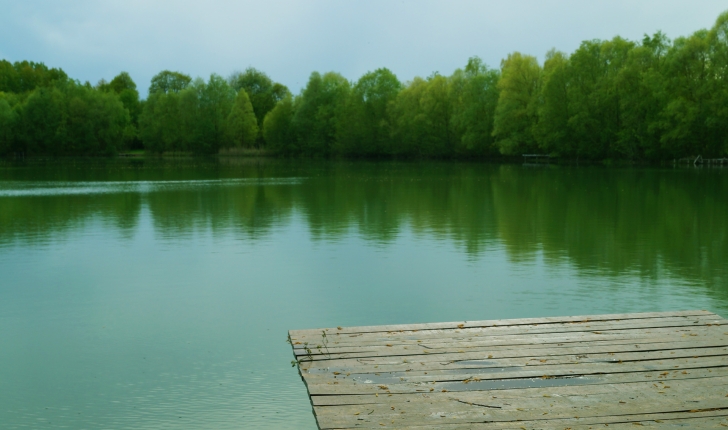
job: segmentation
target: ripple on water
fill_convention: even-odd
[[[40,182],[5,181],[0,183],[0,197],[19,197],[65,195],[105,194],[124,193],[149,193],[165,191],[175,191],[206,187],[237,186],[253,186],[296,185],[301,183],[304,178],[243,178],[239,179],[193,180],[165,181],[108,181],[86,182],[60,182],[56,181]]]
[[[112,428],[117,429],[165,429],[174,428],[197,429],[230,429],[253,428],[290,429],[315,429],[316,425],[307,396],[303,395],[300,389],[292,389],[280,383],[266,382],[273,375],[265,375],[235,384],[220,384],[218,379],[203,381],[194,384],[182,383],[172,387],[152,389],[144,393],[134,393],[136,387],[128,387],[130,392],[120,393],[119,400],[97,399],[90,403],[51,407],[39,406],[33,407],[4,405],[2,429],[20,429],[44,427],[82,429]]]

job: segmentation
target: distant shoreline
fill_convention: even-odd
[[[147,100],[140,100],[136,84],[126,72],[94,86],[73,80],[60,69],[50,69],[42,63],[0,61],[0,155],[23,154],[140,156],[137,151],[143,148],[147,154],[175,154],[373,159],[488,159],[517,160],[523,154],[542,154],[559,163],[659,164],[682,161],[687,164],[724,165],[728,154],[728,93],[725,89],[728,70],[728,12],[722,13],[712,28],[671,40],[659,31],[636,42],[616,36],[610,40],[586,40],[572,53],[550,50],[542,63],[534,56],[512,51],[497,68],[489,67],[478,57],[470,57],[464,67],[447,76],[436,73],[404,83],[387,67],[368,72],[354,83],[335,72],[312,72],[304,89],[297,95],[252,67],[224,78],[214,73],[207,80],[164,69],[151,79]]]
[[[560,166],[649,167],[661,166],[668,167],[728,168],[728,158],[708,159],[701,159],[696,162],[696,157],[686,157],[681,159],[661,160],[638,160],[606,159],[600,160],[552,157],[545,161],[536,161],[520,156],[461,157],[417,157],[373,156],[366,157],[334,156],[280,155],[264,149],[239,149],[223,150],[216,154],[196,154],[192,152],[172,151],[161,153],[153,153],[142,150],[127,151],[113,156],[103,155],[80,156],[74,155],[62,156],[54,155],[12,156],[0,157],[0,162],[16,163],[21,162],[65,161],[161,160],[187,159],[192,160],[196,159],[205,160],[218,159],[222,160],[235,159],[299,162],[315,161],[326,162],[404,162],[475,163],[515,165],[537,167]]]

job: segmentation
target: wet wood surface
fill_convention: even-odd
[[[289,331],[289,338],[298,367],[309,394],[319,429],[387,428],[430,429],[565,429],[658,427],[663,428],[728,428],[728,320],[708,311],[671,312],[601,315],[358,327],[342,327]]]

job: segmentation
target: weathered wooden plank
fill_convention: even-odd
[[[315,405],[319,414],[347,414],[352,416],[363,409],[389,413],[390,409],[400,411],[412,411],[421,409],[421,405],[441,405],[448,410],[472,411],[474,407],[490,409],[497,409],[501,412],[511,410],[541,409],[545,404],[552,411],[566,407],[570,409],[572,404],[580,402],[595,406],[597,411],[603,404],[621,406],[620,401],[636,402],[647,395],[661,402],[665,400],[675,400],[688,401],[693,398],[725,397],[728,392],[728,375],[718,378],[663,381],[659,383],[647,382],[627,384],[613,384],[567,387],[561,387],[569,390],[540,389],[530,395],[517,396],[512,394],[513,390],[507,393],[487,391],[428,394],[427,397],[409,397],[409,401],[395,401],[392,397],[386,396],[375,397],[379,402],[369,404]]]
[[[462,424],[442,422],[435,425],[397,425],[397,429],[423,430],[430,429],[465,430],[514,430],[518,429],[581,430],[602,428],[607,429],[637,429],[641,426],[656,428],[711,429],[725,429],[724,423],[728,425],[728,412],[722,411],[706,411],[702,412],[682,412],[658,414],[639,414],[630,416],[616,417],[586,418],[575,418],[551,420],[542,420],[507,422],[478,422]],[[364,428],[360,425],[355,427],[338,427],[341,428]],[[387,424],[375,428],[388,428]]]
[[[338,342],[336,336],[320,337],[314,342],[302,342],[294,340],[293,345],[294,350],[312,346],[328,344],[329,347],[368,347],[390,345],[398,345],[405,346],[423,343],[435,345],[440,344],[446,345],[451,343],[466,342],[514,342],[524,339],[555,339],[594,334],[600,334],[604,336],[621,336],[633,333],[653,333],[653,334],[688,331],[693,331],[715,333],[726,333],[728,328],[728,320],[721,323],[681,325],[658,327],[623,327],[613,330],[604,330],[596,326],[584,330],[580,329],[571,331],[541,333],[524,331],[504,334],[498,333],[464,335],[461,330],[458,334],[454,330],[446,337],[429,338],[424,336],[388,335],[388,337],[375,340],[349,338]]]
[[[322,341],[322,333],[326,333],[331,344],[356,345],[385,342],[392,340],[402,341],[409,340],[415,340],[442,339],[446,341],[454,336],[458,338],[467,338],[477,336],[483,336],[534,333],[549,333],[602,330],[611,330],[658,327],[673,327],[716,324],[721,325],[728,324],[728,321],[714,315],[690,316],[627,320],[591,321],[587,322],[581,321],[573,322],[509,326],[469,327],[442,329],[390,331],[382,332],[347,334],[334,329],[320,330],[314,333],[292,336],[294,342],[306,342],[313,343]]]
[[[632,336],[616,339],[607,337],[603,338],[583,337],[568,339],[556,339],[554,344],[549,341],[535,342],[515,345],[509,344],[505,345],[495,343],[490,345],[477,343],[473,346],[467,343],[454,344],[448,347],[433,348],[426,344],[404,347],[398,346],[373,348],[364,352],[351,352],[337,353],[324,347],[311,350],[311,355],[305,350],[295,350],[294,354],[300,358],[308,361],[335,360],[349,360],[370,361],[364,359],[383,360],[387,362],[392,360],[397,361],[408,356],[421,356],[433,360],[442,361],[444,355],[467,353],[480,355],[484,358],[491,356],[499,358],[514,357],[528,357],[531,352],[549,355],[568,355],[568,351],[591,346],[608,349],[610,351],[620,351],[635,345],[642,350],[669,349],[652,346],[670,343],[690,348],[693,344],[697,349],[707,342],[715,346],[723,346],[728,345],[728,334],[721,333],[717,335],[692,331],[685,333],[668,333],[658,336]],[[320,365],[327,366],[326,362]]]
[[[511,327],[515,328],[541,325],[586,324],[592,323],[631,322],[643,320],[657,320],[669,318],[701,318],[705,317],[721,319],[723,317],[708,311],[679,311],[673,312],[592,315],[514,319],[489,320],[436,323],[411,324],[353,327],[308,329],[304,330],[290,330],[292,334],[297,333],[303,335],[317,335],[323,330],[345,334],[362,334],[391,333],[412,331],[424,333],[432,331],[477,328],[504,328]]]
[[[508,347],[496,347],[480,349],[464,349],[456,354],[471,354],[467,356],[457,355],[457,360],[443,360],[444,354],[423,354],[416,357],[404,357],[395,355],[390,357],[351,358],[344,358],[328,361],[322,360],[302,363],[304,368],[313,372],[330,370],[334,371],[355,368],[364,372],[377,371],[395,371],[410,368],[407,363],[424,366],[420,369],[440,368],[445,363],[451,366],[466,368],[471,367],[480,367],[483,361],[523,357],[542,359],[572,355],[607,354],[611,353],[618,354],[639,351],[664,351],[695,350],[697,356],[702,348],[724,347],[728,341],[728,337],[724,336],[709,338],[690,337],[679,341],[650,343],[643,341],[639,343],[632,340],[630,342],[620,341],[616,343],[606,341],[594,342],[566,343],[559,346],[554,344],[540,344],[528,345],[515,349]]]
[[[409,337],[405,336],[384,338],[376,340],[364,340],[350,339],[344,342],[335,341],[336,337],[320,338],[315,342],[294,342],[293,347],[299,349],[328,343],[328,347],[352,347],[357,348],[375,346],[381,346],[389,344],[395,346],[410,346],[422,343],[430,345],[447,344],[466,341],[471,342],[517,341],[524,338],[541,338],[545,339],[556,338],[566,338],[575,337],[587,334],[598,334],[614,336],[620,336],[631,333],[648,333],[654,336],[664,333],[691,332],[728,333],[728,324],[712,324],[710,325],[702,325],[646,328],[636,327],[625,327],[618,330],[602,330],[597,325],[587,330],[579,330],[568,332],[538,333],[528,333],[490,334],[486,336],[466,336],[456,333],[452,333],[445,338]]]
[[[588,320],[512,325],[477,325],[469,327],[462,323],[456,327],[429,329],[422,330],[418,329],[385,331],[354,333],[347,333],[342,330],[332,328],[322,329],[294,336],[301,339],[318,338],[322,333],[344,339],[349,338],[354,338],[359,341],[363,339],[378,339],[390,336],[416,336],[420,337],[449,335],[453,333],[505,333],[514,332],[519,333],[525,330],[546,330],[550,332],[575,328],[599,326],[603,328],[630,326],[643,326],[671,324],[686,325],[725,321],[712,313],[708,315],[684,316],[669,316],[657,318],[646,318],[598,321]],[[291,331],[292,336],[295,331]]]
[[[505,379],[507,374],[509,378],[530,377],[535,374],[542,373],[536,376],[562,373],[564,369],[574,370],[574,374],[586,374],[623,373],[632,372],[636,369],[671,366],[677,363],[693,363],[692,368],[707,368],[711,364],[719,363],[719,368],[722,359],[728,366],[728,354],[710,357],[679,359],[661,359],[657,360],[613,362],[609,363],[581,361],[549,363],[539,363],[532,366],[477,367],[465,368],[439,368],[424,370],[414,366],[403,371],[391,372],[372,372],[366,373],[336,372],[337,376],[332,377],[331,372],[321,373],[307,373],[303,375],[307,383],[329,382],[334,381],[341,385],[349,383],[362,383],[366,380],[370,380],[374,383],[383,384],[404,382],[437,381],[457,381],[471,379],[475,377],[483,379]]]
[[[321,379],[313,379],[310,375],[305,378],[310,395],[331,395],[377,393],[408,393],[425,392],[431,389],[453,391],[470,391],[482,386],[489,388],[493,385],[487,381],[506,381],[510,379],[553,379],[550,383],[562,382],[566,384],[582,383],[578,380],[572,381],[564,379],[580,377],[598,379],[605,374],[622,374],[634,376],[632,380],[636,380],[640,372],[653,371],[686,371],[716,367],[724,367],[728,361],[725,357],[698,360],[694,359],[665,360],[647,364],[640,362],[616,364],[593,363],[588,366],[560,365],[548,366],[548,368],[507,371],[486,373],[474,372],[471,376],[480,380],[466,383],[461,380],[435,380],[429,383],[421,382],[380,383],[374,378],[371,383],[329,379],[326,383]]]
[[[334,359],[326,361],[303,362],[303,370],[319,373],[328,369],[332,372],[344,369],[355,369],[355,373],[367,373],[379,370],[395,371],[396,368],[383,366],[396,366],[408,368],[413,364],[419,363],[438,368],[471,368],[553,364],[559,361],[573,362],[577,361],[588,362],[594,360],[608,362],[643,360],[655,359],[659,357],[671,358],[686,357],[698,357],[720,355],[726,348],[725,342],[713,342],[707,339],[690,343],[690,348],[668,348],[669,344],[660,343],[664,348],[653,348],[642,344],[610,345],[591,348],[585,344],[556,351],[552,349],[527,349],[526,353],[516,350],[498,351],[486,350],[485,352],[466,349],[442,354],[418,354],[414,356],[404,355],[372,357],[368,359]]]
[[[695,429],[700,429],[704,430],[713,429],[720,429],[725,430],[728,426],[728,417],[723,416],[717,417],[693,418],[673,419],[667,420],[661,419],[653,420],[649,420],[638,422],[612,424],[608,425],[610,429],[623,430],[627,429],[634,430],[636,425],[646,428],[655,428],[666,429],[670,428]],[[589,428],[582,425],[582,429]]]
[[[482,349],[497,348],[501,350],[518,350],[534,345],[544,348],[548,346],[556,347],[565,346],[576,346],[580,343],[608,342],[616,344],[623,343],[636,343],[677,342],[695,340],[688,337],[698,337],[714,339],[728,339],[728,328],[709,327],[703,328],[696,327],[680,329],[663,328],[650,331],[626,330],[615,332],[596,331],[592,332],[579,332],[566,335],[560,334],[551,336],[544,334],[495,337],[487,340],[479,338],[467,339],[454,339],[449,342],[429,342],[420,340],[406,343],[394,341],[377,345],[373,344],[358,346],[340,346],[333,344],[320,343],[298,346],[293,350],[295,355],[325,355],[329,358],[335,358],[358,357],[372,355],[395,355],[399,353],[410,354],[414,352],[441,353],[449,350],[470,349]]]
[[[503,343],[499,340],[494,340],[491,345],[477,344],[471,348],[465,343],[450,349],[440,348],[431,348],[426,345],[397,349],[393,347],[386,347],[364,352],[336,353],[327,352],[326,348],[314,348],[309,356],[307,351],[294,350],[294,354],[308,361],[355,359],[369,359],[378,364],[400,361],[407,356],[413,356],[411,360],[416,360],[415,356],[436,357],[431,360],[447,360],[446,355],[451,354],[453,349],[459,353],[465,353],[470,354],[467,359],[484,358],[490,356],[499,357],[497,352],[521,350],[526,346],[557,347],[565,346],[576,347],[606,340],[613,341],[619,340],[624,344],[635,344],[640,345],[655,342],[663,343],[670,342],[707,340],[725,342],[728,335],[722,332],[713,334],[707,331],[693,330],[658,332],[648,334],[636,332],[617,337],[603,334],[581,334],[568,338],[550,338],[537,335],[532,339],[525,337],[515,344],[511,342]]]
[[[459,396],[482,396],[491,397],[496,396],[503,399],[516,398],[554,396],[566,396],[585,393],[589,390],[596,392],[619,390],[628,391],[640,390],[658,384],[666,384],[671,385],[683,380],[695,380],[698,384],[714,385],[722,383],[724,377],[728,377],[728,366],[720,368],[704,369],[695,369],[688,371],[674,371],[670,372],[654,371],[631,374],[613,374],[603,375],[597,380],[576,384],[560,386],[522,388],[512,389],[493,389],[489,390],[460,392]],[[423,399],[449,398],[454,394],[450,392],[432,391],[428,389],[418,393],[382,394],[365,394],[330,396],[310,396],[313,406],[354,405],[419,401]]]
[[[578,398],[559,399],[559,402],[543,401],[530,407],[510,407],[506,409],[491,408],[454,402],[434,404],[419,404],[420,409],[392,409],[384,407],[381,411],[374,408],[374,414],[367,411],[358,411],[359,415],[319,415],[321,408],[316,408],[317,419],[321,428],[339,428],[353,426],[358,423],[362,427],[369,425],[379,425],[383,423],[397,427],[401,425],[432,425],[486,422],[507,422],[544,420],[562,420],[576,417],[596,421],[612,420],[640,414],[655,415],[678,411],[685,412],[685,400],[667,398],[658,394],[646,393],[639,398],[622,400],[618,397],[609,398],[598,400],[589,396]],[[715,396],[711,393],[712,397],[696,396],[687,399],[695,410],[728,409],[728,398]]]
[[[500,351],[492,349],[481,351],[464,350],[453,354],[451,359],[443,360],[447,355],[432,354],[415,357],[379,357],[368,359],[347,359],[307,362],[302,363],[302,368],[309,372],[369,373],[374,372],[399,372],[409,370],[430,370],[441,369],[445,366],[450,369],[465,369],[486,367],[506,362],[500,360],[525,358],[527,362],[533,364],[571,357],[576,361],[581,358],[592,358],[601,354],[607,354],[607,359],[624,361],[622,354],[637,352],[652,352],[684,357],[703,356],[709,348],[725,348],[726,341],[715,342],[709,339],[692,342],[674,343],[638,344],[634,343],[614,345],[599,345],[591,347],[587,344],[573,347],[513,350]],[[673,348],[682,344],[683,348]]]
[[[528,399],[532,402],[499,403],[492,400],[480,403],[454,398],[444,402],[425,402],[385,405],[326,407],[315,407],[315,413],[320,422],[324,422],[333,427],[343,427],[357,423],[364,413],[371,421],[404,419],[407,424],[414,425],[428,422],[435,418],[450,418],[446,421],[456,420],[468,422],[477,420],[502,422],[573,418],[574,416],[587,417],[604,417],[626,415],[636,413],[661,413],[679,408],[688,401],[697,409],[705,409],[728,405],[728,401],[721,401],[716,389],[703,396],[693,396],[686,400],[679,396],[646,392],[631,398],[609,395],[591,394],[578,397],[574,396],[567,399]]]
[[[644,399],[637,399],[641,403],[655,404],[655,407],[646,410],[639,405],[621,404],[615,401],[611,404],[603,403],[599,405],[592,403],[587,405],[578,403],[565,405],[565,409],[556,409],[548,403],[541,404],[535,409],[522,408],[505,410],[487,408],[487,412],[481,412],[484,408],[473,405],[469,410],[449,408],[450,404],[420,404],[420,409],[392,409],[384,407],[384,411],[370,410],[357,411],[357,415],[350,414],[317,415],[318,421],[325,427],[337,428],[371,424],[377,425],[383,423],[402,425],[424,425],[436,423],[454,424],[459,423],[491,422],[510,423],[521,421],[540,421],[546,425],[552,420],[563,420],[577,417],[594,421],[614,421],[616,417],[625,420],[628,416],[641,413],[651,415],[663,414],[680,407],[684,402],[679,400],[654,399],[646,395]],[[726,401],[706,399],[697,399],[694,404],[699,410],[712,409],[725,407]],[[316,408],[316,414],[320,412],[320,408]],[[591,411],[589,406],[595,406]],[[559,403],[551,403],[555,406]]]
[[[504,325],[508,326],[553,323],[588,321],[602,321],[628,319],[634,320],[641,319],[666,317],[685,316],[717,315],[706,310],[693,310],[689,311],[683,311],[613,314],[533,318],[468,321],[437,323],[405,324],[373,326],[348,327],[336,328],[327,328],[296,330],[290,330],[289,335],[294,336],[311,335],[318,336],[322,330],[337,331],[343,334],[381,332],[405,330],[421,330],[442,329],[466,327],[483,327]]]

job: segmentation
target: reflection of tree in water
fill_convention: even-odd
[[[155,229],[162,237],[182,240],[195,233],[210,231],[214,235],[236,234],[251,240],[271,235],[277,226],[290,225],[294,216],[303,218],[314,240],[336,240],[354,234],[378,244],[392,244],[403,231],[411,230],[416,236],[451,241],[475,258],[501,243],[512,261],[530,261],[541,253],[549,263],[569,261],[581,272],[617,275],[633,272],[647,278],[657,278],[664,269],[681,278],[719,285],[725,280],[728,251],[728,203],[725,199],[728,177],[723,170],[685,170],[578,168],[524,168],[520,166],[456,163],[334,162],[231,159],[222,161],[186,160],[103,164],[90,168],[71,163],[53,167],[45,166],[35,172],[44,180],[176,180],[238,178],[261,179],[260,183],[237,186],[186,187],[143,194],[60,195],[40,197],[3,197],[0,203],[0,242],[13,243],[60,236],[79,229],[92,219],[99,219],[130,238],[146,204]],[[31,180],[34,169],[2,170],[3,178]],[[276,178],[304,178],[298,183],[275,183]]]
[[[642,276],[655,277],[663,267],[686,279],[718,279],[726,275],[723,263],[728,255],[728,204],[721,197],[728,188],[728,176],[721,171],[573,168],[528,170],[512,167],[502,167],[491,182],[500,235],[510,254],[516,258],[522,258],[542,249],[546,258],[560,258],[565,256],[580,269],[616,275],[637,270]]]
[[[112,231],[116,230],[122,237],[131,238],[136,227],[141,206],[141,198],[140,194],[120,193],[118,194],[37,196],[27,197],[0,197],[0,244],[23,243],[44,243],[50,239],[57,239],[75,231],[82,230],[88,223],[99,221]]]
[[[291,213],[293,201],[292,194],[293,185],[257,185],[234,187],[213,187],[187,191],[176,191],[153,193],[146,197],[156,230],[167,238],[184,238],[193,233],[211,231],[213,235],[226,235],[232,231],[253,239],[269,234],[273,226],[287,223]]]

